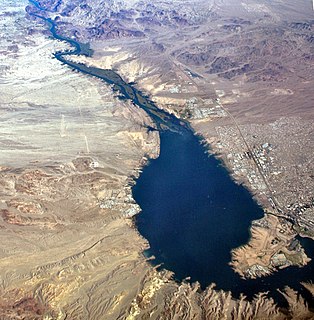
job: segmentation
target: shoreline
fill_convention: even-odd
[[[261,220],[268,220],[269,215],[276,217],[276,219],[283,219],[282,217],[278,217],[276,213],[270,212],[268,210],[261,202],[257,192],[253,193],[251,189],[244,182],[240,182],[233,173],[231,169],[227,165],[227,163],[223,154],[217,155],[214,150],[211,146],[199,132],[193,131],[193,135],[196,137],[200,144],[207,152],[209,157],[212,156],[216,159],[227,173],[232,181],[236,184],[245,188],[249,193],[257,204],[257,205],[261,207],[265,215],[261,218],[256,220],[252,220],[251,224],[248,230],[250,236],[249,237],[247,242],[239,246],[232,249],[231,254],[233,257],[235,252],[240,251],[246,248],[250,248],[251,242],[254,242],[254,234],[252,230],[258,228],[255,224]],[[275,272],[279,272],[284,268],[288,268],[292,265],[281,266],[275,267],[271,266],[271,262],[268,264],[262,266],[269,268],[268,272],[264,274],[259,274],[252,277],[246,277],[242,271],[236,267],[233,267],[235,272],[240,274],[243,279],[254,279],[258,277],[267,277]],[[142,238],[146,241],[148,240],[140,234],[136,225],[136,216],[141,214],[141,210],[135,214],[135,215],[131,217],[132,221],[132,226]],[[159,157],[149,159],[143,163],[141,163],[141,167],[139,168],[138,172],[145,170],[145,167],[150,165],[150,161],[158,158]],[[304,258],[304,264],[301,266],[298,264],[296,265],[302,267],[306,265],[312,259],[305,255]],[[139,176],[139,175],[133,179],[132,184],[132,190],[135,185]],[[290,242],[299,235],[296,231],[294,235],[290,236]],[[282,250],[278,249],[270,256],[273,256]],[[233,266],[235,261],[231,260],[229,263]],[[147,248],[144,250],[150,250],[149,242]],[[288,244],[282,248],[287,248],[289,244]],[[148,258],[149,261],[153,258]]]
[[[216,159],[220,161],[225,167],[225,168],[229,175],[231,179],[235,181],[237,184],[237,180],[234,177],[231,171],[231,174],[230,171],[227,169],[229,169],[226,165],[224,161],[222,160],[220,160],[224,158],[219,159],[219,156],[217,156]],[[149,165],[149,162],[141,164],[142,166],[142,167],[138,169],[137,173],[139,173],[145,166]],[[245,184],[245,187],[248,191],[249,192],[251,193],[251,191]],[[193,129],[193,134],[197,135],[197,134]],[[249,239],[249,243],[250,241],[252,239]],[[253,196],[254,197],[255,197],[254,193]],[[242,185],[242,183],[239,184]],[[263,209],[265,212],[264,208]],[[208,147],[207,149],[209,149]],[[251,233],[251,230],[250,231]]]
[[[249,192],[256,203],[263,209],[264,215],[261,219],[253,220],[249,229],[250,237],[247,243],[235,248],[231,252],[233,257],[237,251],[249,248],[254,241],[254,228],[264,228],[255,225],[258,221],[263,220],[269,220],[269,215],[277,218],[280,225],[280,220],[284,219],[286,222],[291,223],[290,231],[294,230],[294,234],[290,236],[290,242],[302,235],[295,230],[295,224],[292,224],[289,218],[277,214],[269,205],[267,206],[264,205],[269,202],[259,194],[257,190],[253,190],[247,182],[245,178],[242,180],[236,175],[230,166],[229,167],[226,155],[222,153],[218,153],[218,148],[213,143],[209,143],[201,134],[199,134],[202,139],[204,139],[204,143],[208,149],[210,155],[216,157],[221,163],[225,169],[229,174],[230,177],[236,184],[241,185]],[[288,268],[294,265],[289,265],[274,267],[271,265],[271,261],[267,264],[262,264],[263,268],[264,266],[270,269],[264,274],[254,275],[252,278],[254,279],[258,277],[266,277],[285,268]],[[298,266],[302,267],[306,265],[313,259],[305,254],[302,265],[296,264]],[[247,279],[243,272],[235,267],[234,268],[235,272],[239,273],[244,279]],[[271,256],[278,254],[281,250],[276,249]],[[308,238],[314,241],[314,239],[306,235],[305,238]],[[289,243],[282,248],[288,249]],[[233,265],[235,261],[231,260],[230,264]],[[277,225],[275,225],[273,230],[277,230]]]

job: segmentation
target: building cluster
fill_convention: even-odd
[[[187,100],[186,104],[186,108],[189,114],[191,119],[197,120],[199,119],[214,118],[218,118],[225,117],[228,115],[227,114],[219,104],[214,105],[216,104],[208,105],[210,104],[205,101],[200,101],[196,98],[194,97],[192,98]]]
[[[229,168],[237,180],[244,181],[248,181],[250,187],[254,190],[258,190],[262,192],[266,192],[266,186],[262,178],[254,161],[253,157],[251,153],[247,148],[243,140],[239,135],[237,128],[229,126],[227,127],[217,127],[216,129],[219,136],[219,141],[216,146],[220,149],[220,153],[224,154],[227,152],[226,160]],[[258,158],[258,152],[255,156]]]
[[[137,204],[133,198],[132,194],[131,185],[126,185],[123,192],[119,194],[114,193],[113,191],[110,195],[109,193],[105,198],[99,200],[99,207],[102,209],[107,209],[116,210],[121,213],[124,217],[129,218],[133,217],[134,216],[140,212],[141,210],[140,206]]]
[[[314,169],[313,157],[314,141],[310,137],[313,130],[313,123],[305,122],[297,118],[284,118],[269,124],[260,124],[240,125],[241,136],[237,127],[230,125],[216,128],[219,139],[215,145],[217,153],[221,154],[224,158],[227,166],[234,175],[235,179],[241,182],[246,182],[249,188],[260,195],[266,195],[270,206],[282,215],[288,216],[290,222],[298,222],[304,232],[314,235],[314,181],[312,177]]]
[[[282,118],[272,123],[268,124],[242,125],[241,129],[245,137],[252,149],[263,173],[273,193],[271,200],[276,201],[281,209],[282,214],[290,217],[301,226],[303,230],[309,234],[314,235],[314,182],[313,177],[314,165],[313,160],[314,140],[311,138],[314,126],[312,122],[303,120],[299,118]]]

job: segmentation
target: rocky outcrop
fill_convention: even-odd
[[[135,1],[131,6],[129,2],[111,0],[93,1],[89,0],[68,2],[64,0],[56,0],[51,2],[46,0],[41,0],[38,4],[47,11],[43,13],[48,16],[53,13],[52,17],[60,22],[58,28],[62,34],[75,37],[82,42],[87,42],[91,40],[97,40],[127,38],[138,38],[146,36],[143,30],[161,26],[171,28],[177,28],[189,26],[194,24],[200,14],[195,11],[192,6],[177,6],[177,8],[171,8],[163,2],[157,2],[155,5],[145,1]],[[31,5],[26,8],[28,13],[38,10]]]

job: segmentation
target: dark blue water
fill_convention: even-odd
[[[215,158],[208,156],[196,137],[192,134],[179,135],[174,133],[166,132],[161,134],[161,152],[160,157],[145,168],[133,189],[133,196],[142,209],[142,213],[137,218],[137,224],[139,232],[150,242],[151,248],[148,252],[156,257],[156,263],[164,263],[176,272],[176,277],[181,279],[190,276],[193,281],[199,281],[205,286],[215,281],[221,287],[227,287],[234,273],[228,264],[231,259],[230,253],[232,249],[247,242],[249,238],[249,228],[252,220],[262,218],[264,212],[253,200],[247,190],[233,182],[227,172]]]
[[[133,188],[133,194],[143,211],[136,219],[138,230],[150,242],[150,248],[145,254],[155,256],[154,265],[162,264],[164,268],[173,271],[176,279],[180,281],[187,277],[191,277],[191,282],[198,281],[203,288],[214,282],[218,289],[230,290],[236,298],[242,293],[251,298],[260,291],[270,291],[270,295],[281,305],[286,304],[276,288],[282,289],[287,285],[301,292],[310,305],[314,305],[313,299],[299,282],[313,280],[314,269],[313,261],[303,268],[291,267],[265,278],[253,280],[242,280],[229,266],[231,250],[246,243],[250,237],[249,230],[251,221],[263,217],[263,211],[254,201],[246,189],[234,183],[225,169],[217,159],[208,156],[205,149],[190,128],[189,124],[160,109],[146,96],[131,84],[126,82],[112,70],[103,70],[68,61],[65,57],[70,54],[92,55],[89,45],[84,45],[72,39],[59,35],[55,21],[41,15],[45,10],[34,0],[29,1],[40,11],[29,13],[46,22],[53,37],[69,43],[74,48],[66,52],[58,52],[53,56],[71,68],[90,76],[94,76],[113,86],[113,90],[119,93],[119,98],[128,99],[146,111],[155,123],[156,128],[148,128],[148,130],[159,130],[161,139],[161,156],[146,167]],[[300,239],[301,243],[310,257],[314,257],[314,242],[309,239]]]
[[[313,278],[314,271],[312,262],[304,268],[294,267],[286,269],[265,278],[253,280],[243,280],[232,269],[229,264],[231,260],[231,250],[248,242],[250,235],[249,230],[252,220],[262,218],[263,210],[259,207],[245,188],[234,183],[226,170],[215,157],[207,155],[205,149],[199,142],[198,138],[190,133],[179,134],[167,131],[161,133],[161,150],[159,158],[151,161],[149,165],[145,168],[133,188],[133,197],[143,210],[136,218],[136,224],[140,233],[149,241],[150,247],[146,252],[146,256],[155,256],[153,263],[174,272],[175,279],[180,281],[187,277],[191,278],[191,282],[199,281],[203,288],[212,283],[216,283],[217,289],[230,290],[236,298],[242,293],[251,298],[260,291],[270,291],[270,295],[281,305],[286,304],[276,288],[284,289],[286,284],[302,292],[312,305],[313,300],[300,284],[300,281],[307,281]],[[307,239],[301,240],[310,256],[314,256],[314,241]]]

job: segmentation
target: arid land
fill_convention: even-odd
[[[92,23],[99,27],[90,34],[90,27],[73,22],[73,17],[82,17],[84,10],[74,10],[61,17],[60,32],[69,35],[74,34],[83,42],[92,36],[91,46],[95,52],[92,58],[84,57],[72,57],[76,61],[104,68],[115,68],[126,80],[136,83],[139,88],[149,93],[157,105],[181,118],[188,119],[197,133],[209,144],[210,151],[221,158],[236,181],[245,185],[268,213],[279,217],[275,219],[266,215],[266,223],[255,224],[254,231],[259,237],[253,236],[250,245],[235,251],[233,265],[239,274],[254,277],[270,273],[278,267],[272,258],[288,248],[297,234],[314,238],[313,129],[313,108],[314,100],[312,92],[313,54],[313,21],[308,13],[311,4],[304,1],[296,8],[293,2],[265,2],[261,4],[251,1],[246,3],[231,1],[198,2],[196,7],[187,0],[184,5],[174,1],[174,10],[170,10],[165,3],[135,7],[120,14],[119,9],[112,9],[118,19],[107,17],[106,28],[95,15]],[[309,260],[298,246],[298,264],[305,264]],[[288,259],[281,263],[281,267],[296,263]],[[124,19],[131,34],[122,31]],[[263,260],[259,259],[257,247],[265,253]],[[62,4],[57,10],[62,16],[63,9]],[[111,33],[102,32],[109,27],[113,29]],[[239,262],[239,250],[241,255],[244,262]],[[120,22],[120,29],[115,25],[116,20]],[[256,266],[264,272],[255,272]]]
[[[233,299],[230,293],[215,291],[213,286],[201,292],[197,284],[174,283],[169,272],[158,272],[143,258],[142,251],[148,245],[133,226],[131,217],[140,210],[132,198],[131,187],[147,159],[157,157],[159,152],[158,132],[147,131],[146,127],[153,124],[145,112],[127,101],[117,100],[110,87],[100,81],[72,71],[53,58],[52,52],[67,49],[67,45],[50,38],[45,25],[24,15],[27,1],[5,1],[0,5],[0,84],[0,146],[1,152],[0,175],[0,275],[1,285],[0,318],[7,319],[236,319],[310,319],[314,316],[297,293],[287,288],[285,293],[290,309],[284,312],[262,294],[251,302]],[[112,14],[103,22],[100,13],[108,15],[108,9],[102,1],[104,13],[92,2],[71,5],[70,1],[62,1],[51,15],[60,19],[60,32],[89,43],[94,51],[93,57],[71,57],[81,62],[105,68],[115,68],[121,76],[149,94],[157,105],[187,120],[209,145],[209,151],[220,157],[237,183],[244,183],[267,212],[262,220],[253,222],[251,242],[233,252],[233,267],[244,277],[264,276],[280,267],[307,264],[308,258],[300,245],[292,242],[297,234],[314,237],[313,180],[313,79],[313,21],[310,14],[311,5],[304,0],[296,7],[293,2],[248,2],[200,1],[197,9],[187,3],[174,2],[173,11],[165,1],[152,6],[129,3],[127,7],[108,1]],[[42,1],[42,5],[52,6],[54,2]],[[304,284],[312,292],[312,284]]]

